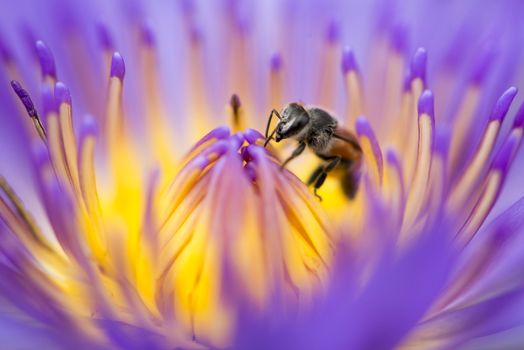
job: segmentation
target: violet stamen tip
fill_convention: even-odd
[[[31,98],[28,93],[21,85],[17,80],[11,80],[11,85],[16,94],[23,104],[27,112],[31,118],[37,118],[37,113]]]
[[[272,71],[277,71],[281,69],[283,64],[282,57],[279,52],[275,52],[271,57],[270,60],[270,66]]]
[[[392,164],[398,164],[399,160],[396,152],[395,149],[390,146],[388,146],[385,150],[385,152],[387,163]]]
[[[111,66],[110,77],[115,77],[121,80],[123,80],[125,73],[125,64],[123,59],[120,53],[118,52],[114,52],[112,57]]]
[[[424,91],[421,95],[418,101],[418,110],[419,116],[423,115],[427,115],[433,119],[434,117],[434,98],[433,94],[431,90],[424,90]]]
[[[516,95],[519,90],[515,87],[510,87],[503,93],[497,101],[493,110],[490,117],[490,121],[502,121],[506,115],[510,107],[512,102]]]
[[[338,21],[336,20],[331,20],[328,25],[326,35],[327,41],[331,44],[337,43],[340,37],[340,25]]]
[[[244,137],[249,144],[255,144],[257,140],[262,139],[263,139],[263,135],[258,131],[254,129],[250,128],[249,128],[244,131]]]
[[[412,76],[412,78],[420,78],[425,84],[426,73],[427,55],[427,51],[423,48],[419,48],[415,53],[412,59],[410,67]]]
[[[98,135],[98,125],[96,120],[92,115],[88,114],[86,115],[85,115],[82,121],[82,134],[85,135],[91,135],[95,136]]]
[[[356,61],[353,50],[349,47],[344,47],[342,54],[341,68],[342,68],[343,73],[347,73],[350,71],[357,71],[357,66]]]
[[[59,81],[55,84],[55,98],[56,100],[58,105],[63,104],[61,103],[71,104],[72,100],[71,99],[71,95],[68,87],[63,83]]]
[[[49,76],[55,78],[56,78],[56,68],[53,55],[51,51],[46,44],[42,40],[38,40],[35,45],[36,49],[37,56],[38,56],[42,72],[43,77]]]
[[[359,116],[356,120],[355,124],[355,128],[359,136],[362,135],[369,135],[371,131],[371,129],[368,121],[366,117],[364,116]]]
[[[407,29],[406,25],[402,24],[398,24],[400,25],[395,26],[393,30],[392,29],[391,40],[391,44],[394,50],[401,54],[405,53],[406,52],[408,48]]]
[[[113,41],[111,35],[107,26],[101,23],[99,23],[97,27],[98,40],[103,50],[112,50],[114,47]]]
[[[143,24],[141,28],[141,37],[143,42],[147,47],[151,47],[154,46],[155,42],[155,37],[152,30],[151,26],[148,24]]]

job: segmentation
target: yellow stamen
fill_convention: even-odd
[[[432,160],[434,131],[432,125],[432,118],[426,114],[422,114],[419,118],[419,141],[417,158],[415,171],[409,192],[403,224],[404,229],[408,229],[415,222],[423,204],[427,189],[427,185],[429,180],[430,171]]]
[[[487,161],[491,154],[500,129],[500,121],[496,120],[492,120],[489,124],[482,139],[481,145],[478,148],[473,158],[464,173],[454,187],[448,199],[448,206],[451,213],[464,205],[477,185],[477,180],[486,167]]]
[[[72,121],[71,104],[64,102],[59,105],[59,123],[64,153],[65,151],[65,160],[68,172],[74,188],[77,193],[81,193],[80,188],[78,168],[78,160],[76,140],[73,128]]]

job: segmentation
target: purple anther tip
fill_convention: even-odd
[[[55,98],[58,105],[62,104],[63,103],[71,104],[71,95],[69,90],[67,86],[61,82],[60,81],[55,84]]]
[[[505,142],[499,152],[495,158],[493,162],[493,168],[499,169],[503,171],[507,170],[507,169],[511,162],[515,151],[519,141],[515,136],[510,136]]]
[[[394,50],[401,54],[407,53],[406,52],[408,48],[408,31],[406,25],[403,24],[399,24],[394,27],[391,33],[391,44]]]
[[[246,140],[249,144],[255,144],[257,140],[262,139],[263,137],[263,135],[258,131],[254,129],[250,128],[249,128],[244,131],[244,136]]]
[[[230,131],[229,127],[225,126],[221,126],[212,130],[198,141],[193,147],[194,150],[196,148],[208,141],[212,139],[223,140],[229,137],[230,135]]]
[[[12,55],[5,42],[1,36],[0,39],[0,59],[5,62],[7,62],[11,61],[12,57]]]
[[[355,125],[356,130],[358,135],[363,135],[368,136],[372,134],[372,131],[368,121],[364,116],[361,116],[357,118]]]
[[[47,85],[42,86],[42,111],[44,116],[56,111],[56,104],[53,89]]]
[[[270,59],[270,64],[271,70],[276,71],[280,70],[282,67],[283,63],[281,55],[277,52],[272,55]]]
[[[410,67],[413,80],[414,78],[420,78],[426,84],[426,73],[427,55],[427,51],[423,48],[419,48],[415,53],[411,61]]]
[[[208,135],[213,138],[220,139],[225,139],[230,136],[230,130],[228,126],[220,126],[211,131]]]
[[[337,43],[340,37],[340,26],[339,22],[335,20],[331,20],[328,25],[326,33],[326,39],[327,39],[329,43]]]
[[[350,71],[357,71],[357,66],[356,61],[353,50],[349,47],[344,47],[343,51],[342,52],[342,57],[341,66],[343,73],[346,73]]]
[[[21,98],[23,98],[21,97],[27,94],[27,93],[22,87],[20,83],[16,80],[12,80],[11,83],[11,85],[16,94]]]
[[[506,115],[510,107],[512,102],[516,95],[518,91],[517,87],[510,87],[505,91],[497,101],[494,107],[490,117],[490,121],[499,120],[497,121],[502,121]]]
[[[398,157],[394,149],[390,147],[387,147],[385,151],[387,164],[388,163],[391,164],[398,164],[399,162]]]
[[[81,132],[82,136],[94,135],[94,136],[98,135],[98,125],[94,117],[90,115],[86,115],[82,120],[81,128]]]
[[[252,20],[251,22],[248,18],[238,17],[235,22],[237,31],[240,35],[244,36],[248,35],[252,28]]]
[[[112,50],[114,47],[113,41],[108,29],[104,24],[98,24],[97,29],[98,39],[101,46],[104,50]]]
[[[486,49],[478,56],[477,60],[473,63],[473,67],[471,79],[477,85],[481,85],[489,74],[491,70],[492,64],[495,58],[495,52],[490,49]]]
[[[418,103],[418,114],[421,115],[425,114],[429,116],[433,119],[434,117],[434,97],[432,91],[428,90],[425,90],[421,95],[419,98]]]
[[[119,52],[114,52],[112,57],[111,66],[110,76],[119,78],[121,81],[124,77],[125,73],[125,64],[123,59]]]
[[[13,89],[23,104],[29,115],[32,118],[37,116],[36,110],[32,101],[28,93],[21,85],[18,81],[12,79],[11,84],[11,85]]]
[[[520,106],[517,112],[516,113],[513,126],[515,128],[523,127],[524,125],[524,101]]]
[[[44,77],[48,76],[56,78],[56,69],[54,59],[51,50],[46,46],[44,42],[40,40],[36,42],[36,50],[39,60],[41,68],[42,74]]]
[[[193,45],[194,44],[200,44],[202,43],[204,39],[204,35],[201,29],[195,25],[193,24],[189,30],[189,37]]]
[[[448,151],[451,138],[451,131],[449,127],[441,124],[435,128],[435,151],[441,154],[447,154]]]
[[[143,42],[147,47],[151,47],[154,46],[155,42],[155,37],[152,30],[151,26],[147,24],[144,24],[141,29],[141,37]]]

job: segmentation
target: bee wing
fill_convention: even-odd
[[[333,137],[342,141],[348,144],[353,148],[355,152],[359,153],[363,153],[361,148],[357,137],[351,132],[343,128],[337,127],[333,135]]]

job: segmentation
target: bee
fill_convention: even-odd
[[[299,142],[292,154],[280,165],[283,170],[289,162],[299,156],[308,147],[324,162],[315,169],[307,181],[308,186],[313,185],[315,196],[321,200],[323,199],[317,192],[324,183],[328,174],[335,171],[339,173],[342,189],[346,196],[351,199],[356,195],[360,178],[360,171],[362,159],[362,149],[356,136],[348,130],[339,126],[336,118],[323,109],[315,107],[305,107],[298,103],[289,103],[280,113],[274,108],[269,115],[265,135],[264,148],[273,138],[277,143],[284,139],[292,138]],[[280,121],[270,134],[269,130],[273,116],[277,117]]]

